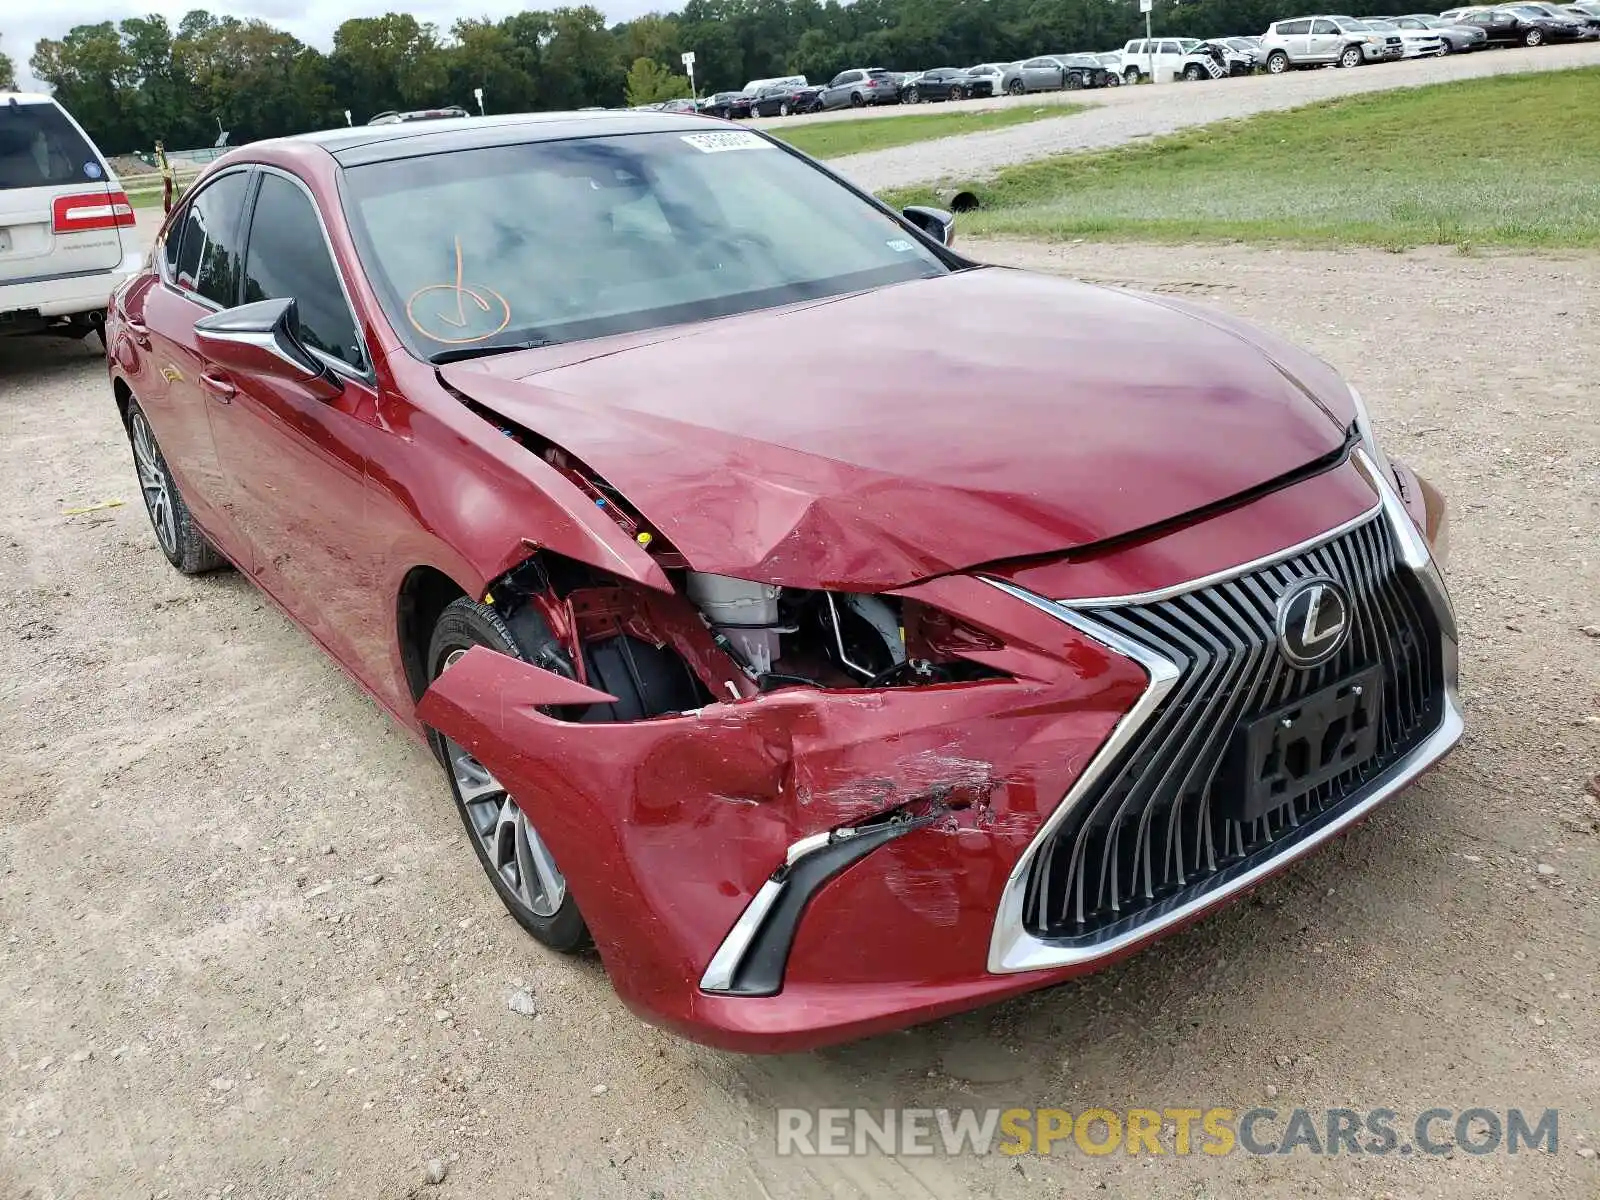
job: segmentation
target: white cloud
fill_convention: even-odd
[[[31,75],[28,63],[39,38],[59,38],[76,25],[161,13],[174,28],[185,13],[197,8],[242,19],[259,18],[288,31],[323,52],[331,49],[333,30],[348,18],[379,15],[391,8],[368,0],[247,0],[207,4],[202,0],[55,0],[47,5],[32,5],[26,0],[0,0],[0,49],[14,60],[22,88],[43,88]],[[435,23],[443,33],[458,18],[483,16],[496,19],[537,5],[521,0],[408,0],[403,9],[397,4],[393,10],[411,12],[419,21]],[[596,4],[612,22],[630,19],[645,12],[673,7],[677,4],[635,0],[608,0]],[[543,6],[551,8],[581,0],[552,0]]]

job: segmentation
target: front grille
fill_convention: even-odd
[[[1278,844],[1337,816],[1343,807],[1358,800],[1365,784],[1421,742],[1443,719],[1444,682],[1439,623],[1412,573],[1399,563],[1390,528],[1380,513],[1355,528],[1292,558],[1205,588],[1156,602],[1084,610],[1084,615],[1163,655],[1178,667],[1178,677],[1139,733],[1043,845],[1032,864],[1024,913],[1028,932],[1059,944],[1088,944],[1116,936],[1200,895],[1282,849]],[[1343,772],[1255,817],[1234,817],[1240,807],[1224,795],[1225,761],[1240,725],[1376,667],[1384,678],[1375,750]],[[1333,577],[1351,596],[1351,632],[1341,649],[1327,662],[1311,669],[1291,667],[1277,646],[1276,617],[1279,598],[1300,581],[1317,576]]]

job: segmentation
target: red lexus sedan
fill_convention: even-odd
[[[180,572],[237,565],[438,756],[488,881],[527,932],[556,951],[596,946],[619,993],[639,1015],[711,1044],[764,1052],[818,1046],[952,1013],[1094,970],[1218,906],[1352,825],[1443,756],[1459,737],[1456,624],[1438,568],[1445,513],[1437,492],[1379,450],[1359,395],[1325,364],[1269,335],[1185,303],[977,264],[950,249],[950,217],[929,208],[896,213],[775,140],[694,115],[596,112],[351,128],[243,147],[218,161],[169,217],[144,272],[118,291],[107,323],[111,378],[157,541]]]

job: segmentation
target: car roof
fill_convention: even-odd
[[[27,92],[0,90],[0,102],[8,105],[14,101],[19,104],[31,104],[54,103],[53,97],[47,94]]]
[[[542,141],[555,141],[651,132],[692,131],[705,128],[726,129],[726,122],[689,113],[653,111],[609,110],[597,112],[566,112],[509,114],[496,116],[456,118],[448,121],[418,121],[376,126],[346,127],[308,133],[256,144],[250,148],[318,146],[333,156],[343,167],[468,149]]]

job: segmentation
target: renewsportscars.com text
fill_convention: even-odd
[[[1559,1147],[1559,1110],[1434,1107],[1406,1116],[1392,1109],[1168,1107],[1070,1110],[1061,1108],[919,1109],[784,1108],[777,1111],[776,1146],[778,1155],[845,1156],[874,1153],[902,1155],[1167,1155],[1443,1155],[1456,1150],[1477,1155],[1531,1151],[1555,1154]]]

